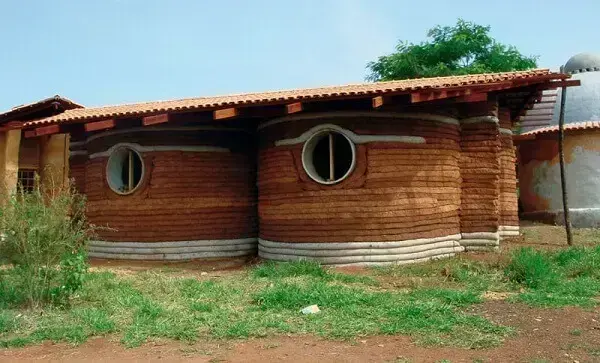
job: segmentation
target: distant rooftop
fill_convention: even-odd
[[[64,111],[79,108],[85,107],[71,100],[58,95],[57,95],[31,103],[16,106],[8,110],[0,113],[0,123],[3,123],[11,121],[28,121],[53,115],[64,112]]]

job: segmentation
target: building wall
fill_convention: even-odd
[[[7,131],[0,131],[0,197],[4,198],[12,193],[16,190],[17,182],[17,176],[19,164],[19,150],[21,139],[21,130],[11,130]]]
[[[94,257],[137,259],[186,259],[208,257],[228,257],[252,254],[256,251],[256,214],[255,165],[252,148],[252,134],[234,130],[216,130],[212,128],[145,128],[111,131],[73,142],[71,150],[71,176],[75,178],[77,187],[87,195],[87,215],[91,223],[104,228],[98,231],[98,241],[91,242],[90,255]],[[119,145],[127,145],[140,153],[144,161],[145,173],[139,188],[129,195],[119,195],[109,187],[106,176],[108,161],[112,151]]]
[[[38,173],[46,191],[53,190],[63,186],[66,181],[68,173],[67,151],[68,147],[68,135],[64,134],[53,135],[41,138],[33,138],[27,139],[22,137],[21,130],[9,130],[11,131],[0,132],[0,176],[2,191],[6,195],[16,191],[18,183],[18,173],[19,169],[23,169],[34,170]]]
[[[112,130],[75,140],[71,143],[70,171],[78,189],[88,197],[88,217],[93,224],[108,228],[99,230],[99,238],[90,245],[92,257],[139,259],[185,259],[247,255],[255,253],[257,236],[260,257],[277,260],[311,258],[326,263],[350,264],[411,262],[452,255],[462,250],[497,249],[501,235],[517,234],[514,150],[509,133],[510,121],[508,114],[499,112],[495,102],[483,102],[450,109],[423,109],[306,113],[263,121],[256,132],[210,126],[184,127],[145,127]],[[349,177],[333,185],[319,184],[308,175],[303,164],[303,149],[312,135],[321,130],[335,130],[351,140],[355,151],[355,163]],[[130,195],[119,195],[110,189],[106,176],[110,154],[121,145],[128,145],[143,156],[146,171],[140,188]]]
[[[516,161],[516,149],[513,143],[513,139],[511,130],[512,126],[509,113],[504,110],[499,110],[499,116],[500,138],[500,153],[499,158],[500,164],[499,187],[499,202],[500,214],[499,218],[500,232],[501,236],[508,236],[518,234],[519,219],[518,214],[518,196],[515,192],[517,188]],[[517,233],[513,232],[517,229]]]
[[[523,141],[519,146],[519,178],[520,196],[526,218],[546,221],[559,224],[564,224],[562,210],[563,210],[557,135],[556,133],[540,136],[534,140]],[[600,227],[600,195],[597,191],[600,187],[600,130],[582,130],[580,131],[567,131],[565,139],[565,164],[571,221],[575,227]]]
[[[480,103],[470,104],[465,107],[461,121],[461,151],[460,168],[462,180],[461,199],[461,225],[462,239],[461,244],[469,250],[487,249],[491,246],[495,247],[499,246],[500,208],[500,185],[499,181],[500,173],[500,137],[497,106],[495,102],[482,102]]]
[[[259,174],[258,178],[260,227],[259,254],[266,258],[284,260],[306,257],[318,258],[324,263],[355,263],[411,261],[453,254],[463,249],[460,245],[460,229],[461,183],[459,166],[460,150],[460,132],[458,120],[450,117],[424,114],[412,115],[373,113],[305,115],[272,121],[260,127]],[[356,136],[356,166],[350,177],[336,185],[321,185],[310,179],[302,165],[303,137],[319,127],[332,127],[331,124]]]

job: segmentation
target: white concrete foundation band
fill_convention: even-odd
[[[244,238],[246,239],[222,240],[206,240],[186,241],[164,242],[119,242],[97,241],[90,241],[88,245],[88,251],[89,257],[96,258],[136,260],[189,260],[203,258],[221,258],[247,256],[256,254],[257,246],[257,238]]]
[[[518,226],[500,226],[498,231],[500,238],[501,239],[509,237],[519,236],[520,234],[520,227]]]
[[[459,243],[460,235],[452,235],[442,237],[391,242],[349,242],[327,243],[299,243],[279,242],[259,239],[259,256],[266,259],[281,261],[289,261],[302,259],[318,261],[323,264],[350,265],[389,264],[411,263],[452,256],[465,250]]]
[[[462,233],[461,236],[460,245],[464,247],[466,251],[490,251],[497,250],[499,247],[500,236],[499,232],[475,232],[473,233]]]

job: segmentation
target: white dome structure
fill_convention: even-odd
[[[569,88],[567,92],[567,96],[565,104],[565,124],[586,121],[596,121],[600,120],[600,54],[586,53],[580,53],[570,58],[563,68],[563,73],[568,73],[572,75],[572,79],[581,81],[581,86]],[[561,90],[559,90],[555,107],[552,124],[557,125],[559,119]]]
[[[580,53],[570,58],[564,66],[563,71],[565,73],[573,74],[589,72],[600,71],[600,55],[592,53]]]

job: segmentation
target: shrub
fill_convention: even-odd
[[[0,254],[4,261],[12,265],[10,269],[0,276],[0,287],[4,289],[0,293],[12,292],[14,299],[13,303],[21,303],[30,306],[37,306],[43,303],[52,302],[63,304],[67,302],[69,297],[81,287],[87,267],[85,249],[85,245],[93,230],[84,217],[85,205],[84,199],[69,186],[60,188],[53,188],[51,193],[46,193],[39,188],[29,193],[20,191],[3,199],[4,203],[0,211]]]
[[[556,275],[552,269],[550,259],[544,254],[531,248],[521,248],[514,252],[510,261],[505,270],[506,275],[510,281],[525,285],[530,288],[537,288],[548,285],[555,279]]]

